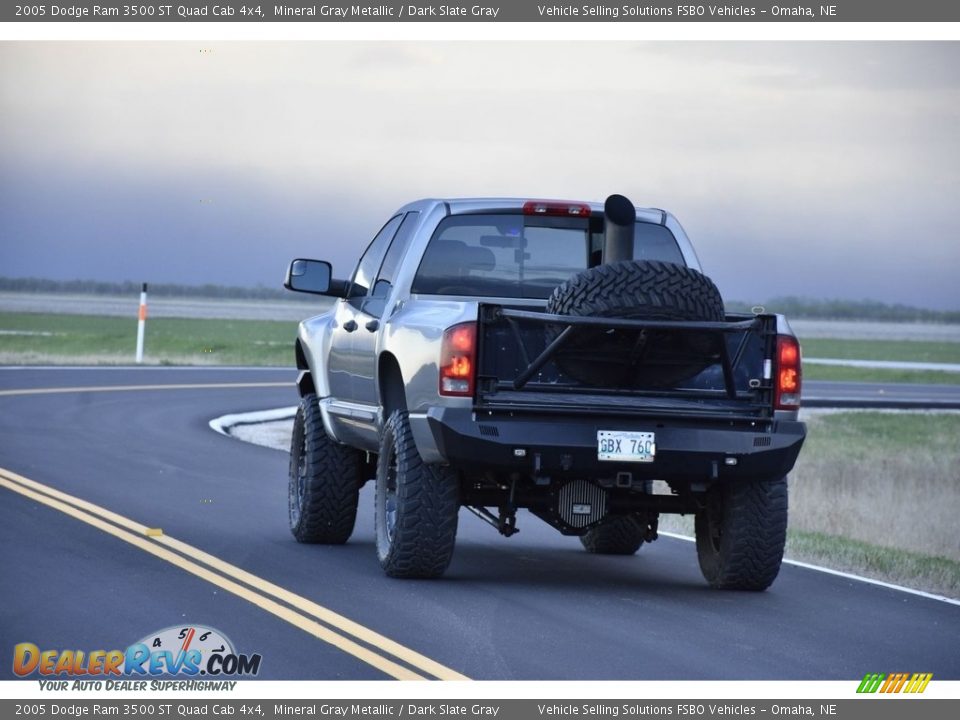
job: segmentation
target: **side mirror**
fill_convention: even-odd
[[[284,283],[285,288],[294,291],[325,295],[331,293],[332,285],[332,267],[329,262],[307,259],[294,259],[288,269]]]

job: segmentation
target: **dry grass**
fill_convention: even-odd
[[[791,559],[804,561],[901,585],[960,599],[960,563],[943,557],[930,556],[896,548],[884,547],[831,535],[789,530],[785,556]]]
[[[957,531],[960,517],[960,415],[915,413],[843,413],[809,416],[807,442],[791,478],[791,505],[790,524],[792,530],[825,534],[920,554],[960,561],[960,535]]]

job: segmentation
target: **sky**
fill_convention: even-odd
[[[690,234],[704,268],[727,299],[759,303],[777,296],[879,300],[939,309],[960,310],[960,43],[924,42],[523,42],[0,42],[0,276],[279,286],[290,258],[330,259],[337,276],[349,276],[361,250],[397,207],[420,197],[499,196],[601,200],[613,192],[674,213]]]

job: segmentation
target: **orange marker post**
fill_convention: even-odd
[[[147,315],[147,283],[143,283],[140,298],[136,353],[136,363],[141,365],[143,358],[145,323]]]

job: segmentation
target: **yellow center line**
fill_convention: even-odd
[[[291,382],[228,383],[165,384],[139,385],[79,386],[75,387],[31,388],[4,390],[0,390],[0,396],[10,396],[56,394],[91,392],[112,392],[166,390],[199,389],[263,388],[270,387],[293,387],[295,383]]]
[[[148,538],[150,528],[104,508],[19,475],[0,467],[0,485],[61,511],[155,555],[244,599],[398,679],[427,679],[290,609],[265,596],[270,595],[373,647],[439,679],[446,680],[465,680],[469,678],[333,611],[174,538],[164,535]],[[222,576],[231,577],[255,588],[259,594]],[[186,558],[192,558],[222,573],[218,575]],[[177,554],[159,546],[162,544],[182,554]]]

